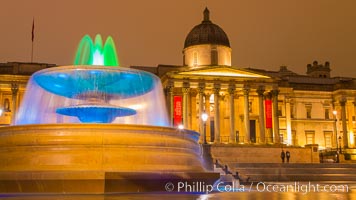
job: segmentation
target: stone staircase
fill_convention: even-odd
[[[250,182],[271,181],[275,182],[298,181],[302,182],[307,181],[312,181],[335,182],[333,183],[342,182],[342,183],[351,182],[356,183],[356,164],[332,163],[324,163],[320,164],[312,163],[284,163],[286,164],[278,163],[235,163],[225,163],[228,167],[232,174],[238,175],[242,180],[246,180]]]

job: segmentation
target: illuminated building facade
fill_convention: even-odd
[[[279,71],[267,71],[262,69],[240,68],[231,65],[231,47],[226,33],[217,25],[211,22],[208,9],[205,8],[203,21],[192,29],[186,37],[183,50],[183,66],[176,66],[160,65],[156,68],[137,66],[132,67],[145,70],[156,74],[161,78],[165,91],[170,118],[173,126],[183,125],[186,129],[192,129],[201,133],[201,142],[206,141],[210,143],[251,143],[255,144],[276,143],[282,143],[295,146],[304,146],[310,144],[318,144],[320,149],[341,147],[355,148],[356,114],[356,79],[330,76],[330,63],[320,64],[316,61],[307,65],[307,75],[299,75],[289,70],[285,66],[281,66]],[[201,117],[203,113],[208,114],[208,121],[204,123]]]
[[[307,65],[307,75],[300,75],[291,71],[284,65],[277,71],[267,71],[262,69],[244,68],[233,66],[231,62],[231,55],[232,51],[227,34],[217,25],[210,20],[209,10],[205,8],[202,22],[193,28],[186,37],[183,50],[183,65],[159,65],[155,67],[132,66],[132,68],[142,69],[153,73],[160,77],[165,91],[167,106],[172,126],[182,125],[187,129],[191,129],[201,133],[201,143],[205,140],[209,143],[240,143],[265,144],[282,143],[295,146],[304,146],[310,144],[318,144],[320,149],[329,148],[344,147],[355,148],[356,117],[356,78],[330,77],[330,63],[321,64],[317,62]],[[0,118],[0,125],[9,125],[22,99],[29,76],[37,70],[55,66],[50,64],[32,63],[5,63],[0,65],[0,105],[2,112]],[[204,112],[209,116],[205,124],[201,116]]]

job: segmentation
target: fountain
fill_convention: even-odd
[[[198,142],[199,134],[189,130],[180,130],[168,127],[168,122],[162,88],[159,78],[152,74],[134,69],[119,67],[113,40],[109,37],[103,46],[101,36],[97,35],[93,43],[88,35],[83,38],[79,46],[74,66],[55,67],[39,71],[32,76],[28,83],[26,93],[13,126],[0,128],[0,193],[89,193],[165,191],[165,183],[181,181],[203,181],[208,184],[214,182],[220,174],[205,172],[201,158],[201,150]]]
[[[90,37],[86,34],[80,42],[73,66],[51,68],[39,71],[32,76],[27,87],[27,92],[15,123],[16,125],[27,124],[70,123],[93,123],[138,124],[168,126],[168,121],[165,106],[163,98],[162,89],[159,78],[147,72],[117,66],[119,62],[116,55],[115,45],[111,37],[108,38],[103,46],[100,34],[95,37],[95,43],[93,43]],[[147,99],[155,99],[155,101],[147,101]],[[154,113],[154,117],[150,116]]]

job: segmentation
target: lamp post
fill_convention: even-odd
[[[341,142],[342,138],[341,136],[338,137],[339,141],[339,150],[340,154],[342,151],[340,150],[342,150],[341,146]]]
[[[0,109],[0,116],[2,116],[4,110],[1,108]]]
[[[338,151],[338,144],[337,129],[337,112],[335,109],[333,112],[334,126],[334,133],[335,137],[334,135],[335,139],[336,147],[336,151]]]
[[[184,125],[180,124],[178,125],[178,129],[182,130],[183,128],[184,130]]]
[[[208,115],[204,112],[201,117],[202,117],[203,123],[203,143],[206,144],[207,144],[206,137],[206,122],[208,118]]]

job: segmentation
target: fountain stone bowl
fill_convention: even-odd
[[[56,113],[69,116],[77,116],[81,122],[111,123],[116,117],[128,116],[137,114],[135,110],[128,108],[110,105],[103,103],[115,99],[124,99],[139,96],[149,92],[154,89],[155,83],[152,75],[146,72],[118,67],[82,66],[66,66],[68,67],[52,68],[39,71],[33,75],[33,79],[40,87],[53,94],[73,99],[78,99],[90,102],[90,104],[78,105],[57,108]]]
[[[183,181],[192,184],[200,181],[206,184],[212,184],[219,178],[219,174],[205,171],[201,149],[197,141],[200,135],[193,131],[183,130],[167,127],[140,125],[80,123],[76,124],[43,124],[0,127],[0,193],[53,193],[58,194],[65,193],[100,194],[116,192],[165,192],[165,185],[169,182],[176,184]]]

